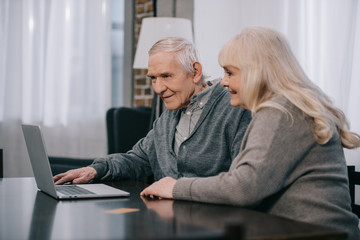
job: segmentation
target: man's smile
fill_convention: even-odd
[[[161,97],[163,100],[165,99],[168,99],[175,95],[176,94],[170,94],[172,95],[162,96]]]

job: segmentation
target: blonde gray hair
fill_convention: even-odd
[[[168,37],[160,40],[155,43],[148,52],[150,56],[156,53],[163,52],[176,53],[176,57],[178,62],[185,72],[189,73],[195,73],[194,65],[193,64],[195,61],[200,62],[200,56],[194,44],[187,40],[183,38],[177,37]],[[202,80],[204,79],[204,75],[202,75]]]
[[[328,96],[308,78],[295,57],[285,37],[277,31],[268,28],[260,27],[250,27],[245,29],[226,43],[220,52],[218,60],[221,66],[232,66],[240,69],[242,85],[244,90],[241,94],[245,106],[254,113],[265,107],[274,107],[286,112],[286,110],[271,100],[275,96],[283,96],[313,119],[314,123],[314,128],[313,130],[316,141],[321,144],[327,143],[333,135],[334,131],[338,132],[343,146],[347,148],[354,148],[360,146],[360,135],[353,132],[348,131],[348,124],[344,113],[339,109],[334,106]]]

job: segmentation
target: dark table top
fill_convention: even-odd
[[[230,229],[243,229],[245,239],[344,239],[345,234],[331,229],[278,217],[238,207],[169,200],[153,200],[141,198],[139,194],[148,184],[129,180],[109,184],[129,192],[132,196],[123,198],[90,199],[82,200],[66,200],[58,201],[37,190],[34,178],[2,178],[0,182],[0,239],[207,239],[224,237],[226,228],[231,225],[236,227]]]

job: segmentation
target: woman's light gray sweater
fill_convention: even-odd
[[[174,199],[190,200],[213,203],[229,204],[256,209],[268,213],[293,219],[322,225],[346,231],[349,235],[349,239],[360,239],[358,224],[358,218],[351,212],[349,191],[345,158],[339,137],[336,133],[328,143],[321,145],[316,142],[312,130],[312,121],[297,108],[282,98],[277,98],[279,103],[291,112],[292,118],[287,114],[273,108],[265,108],[256,113],[245,134],[240,153],[234,160],[228,172],[222,173],[217,176],[204,178],[182,178],[178,180],[173,190]]]

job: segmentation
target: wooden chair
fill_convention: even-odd
[[[355,213],[360,219],[360,205],[355,203],[355,187],[356,185],[360,185],[360,172],[356,172],[355,170],[355,166],[348,166],[347,169],[348,169],[349,187],[350,188],[351,204],[353,213]]]

